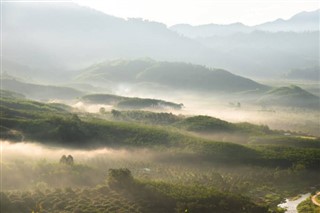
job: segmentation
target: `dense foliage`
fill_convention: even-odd
[[[23,94],[24,95],[29,98],[33,98],[39,100],[47,100],[54,99],[67,100],[74,99],[78,97],[83,95],[83,92],[80,91],[69,87],[58,86],[46,85],[42,85],[38,84],[28,83],[14,79],[1,79],[1,83],[2,89],[8,90]]]
[[[317,206],[312,203],[311,198],[307,198],[307,199],[299,204],[297,208],[298,212],[299,213],[319,213],[320,211],[320,207]]]
[[[129,169],[110,169],[108,173],[107,185],[99,185],[85,189],[61,188],[47,188],[39,186],[38,189],[29,191],[9,191],[2,194],[1,208],[6,212],[71,212],[119,212],[195,212],[241,212],[256,213],[268,212],[266,207],[257,205],[250,201],[247,197],[219,192],[212,188],[208,188],[200,186],[189,186],[181,184],[175,185],[162,182],[148,181],[141,181],[133,178]]]
[[[269,91],[257,101],[264,106],[268,107],[269,106],[282,106],[296,108],[302,108],[306,109],[307,108],[314,109],[318,109],[319,107],[319,97],[310,93],[307,91],[297,86],[293,85],[290,86],[275,88]]]
[[[219,69],[211,69],[203,66],[191,64],[174,62],[159,62],[151,60],[134,60],[130,61],[126,60],[115,60],[94,65],[84,70],[77,78],[83,81],[90,81],[101,82],[106,80],[118,82],[134,83],[149,82],[157,84],[164,85],[177,89],[185,89],[197,91],[222,91],[233,92],[253,90],[258,90],[265,91],[268,87],[246,78],[235,75],[227,71]]]
[[[320,153],[318,149],[312,148],[306,148],[300,149],[281,146],[269,146],[255,145],[251,147],[224,142],[220,142],[199,138],[180,131],[164,127],[147,125],[128,122],[122,122],[108,121],[87,116],[81,117],[75,114],[71,114],[58,106],[45,104],[26,100],[10,99],[1,99],[2,104],[1,125],[2,137],[16,138],[12,136],[12,130],[23,135],[23,139],[30,139],[44,142],[52,144],[59,144],[64,146],[90,148],[107,146],[114,147],[142,147],[156,149],[168,149],[175,150],[176,156],[182,155],[184,157],[199,157],[210,161],[214,160],[229,163],[239,163],[289,167],[297,164],[301,164],[308,168],[319,168],[320,162]],[[188,118],[177,123],[183,122],[194,128],[215,129],[227,129],[235,126],[238,130],[242,129],[246,132],[253,129],[257,132],[269,133],[269,129],[266,127],[247,124],[230,124],[224,121],[208,117],[199,116]]]
[[[166,108],[180,110],[183,106],[183,104],[178,104],[161,100],[156,99],[152,99],[132,97],[127,97],[114,95],[106,94],[93,94],[89,95],[85,95],[80,99],[88,103],[113,105],[118,108],[127,109],[142,109],[149,108],[160,109],[164,109]]]
[[[318,184],[320,159],[319,140],[313,137],[302,137],[294,133],[285,136],[282,131],[271,130],[266,126],[255,125],[248,123],[231,123],[208,116],[196,116],[192,117],[180,116],[169,113],[158,113],[142,111],[121,111],[115,110],[98,114],[71,113],[72,109],[62,104],[47,104],[8,96],[1,99],[1,139],[8,139],[18,141],[28,140],[39,141],[43,144],[81,149],[114,148],[104,154],[82,159],[73,158],[73,154],[56,158],[56,162],[43,160],[37,161],[12,156],[12,160],[5,159],[2,163],[3,179],[5,183],[2,206],[7,212],[171,212],[265,212],[269,211],[282,212],[275,207],[285,197],[292,196]],[[248,143],[244,145],[227,142],[217,142],[195,134],[209,134],[223,131],[232,134],[243,134],[248,136]]]

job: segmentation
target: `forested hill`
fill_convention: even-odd
[[[75,98],[83,95],[84,93],[80,91],[73,88],[62,86],[58,86],[46,85],[30,83],[21,81],[14,79],[1,79],[1,83],[2,89],[7,90],[13,91],[22,94],[28,98],[36,99],[37,100],[64,99],[75,99]]]
[[[274,88],[269,91],[261,97],[258,101],[258,102],[264,106],[278,106],[296,108],[318,109],[319,109],[320,105],[320,100],[318,96],[314,95],[303,89],[297,86],[293,85],[292,85],[290,86],[289,86]]]
[[[268,87],[251,80],[250,79],[235,75],[225,70],[208,68],[204,66],[187,63],[177,62],[163,62],[146,59],[141,59],[139,60],[115,60],[93,65],[85,69],[77,78],[77,80],[82,81],[106,83],[115,82],[135,83],[148,82],[167,86],[178,89],[185,89],[192,90],[233,92],[248,91],[256,90],[261,91],[268,89]]]
[[[314,169],[319,169],[320,155],[318,150],[313,148],[314,145],[303,149],[295,147],[281,146],[270,146],[262,145],[248,146],[227,142],[223,142],[215,141],[193,136],[186,132],[173,128],[158,126],[148,125],[140,123],[100,119],[84,114],[71,114],[71,109],[63,105],[48,104],[17,98],[1,98],[1,124],[0,128],[1,134],[1,139],[7,139],[19,141],[25,139],[58,146],[78,148],[99,148],[106,147],[139,149],[137,148],[150,149],[156,151],[169,151],[172,158],[186,157],[189,160],[193,158],[201,158],[211,161],[227,163],[244,164],[275,165],[283,167],[289,167],[300,162],[307,168]],[[234,126],[222,121],[209,118],[203,119],[199,117],[177,124],[183,128],[204,129],[208,120],[210,126],[209,131],[218,127],[227,128]],[[239,131],[243,131],[243,125],[235,126]],[[246,128],[257,129],[257,126],[247,126]],[[268,134],[268,130],[261,133]]]
[[[178,110],[182,108],[183,104],[179,104],[162,100],[156,99],[145,98],[131,97],[127,97],[108,94],[92,94],[83,96],[79,99],[87,103],[96,104],[101,104],[112,105],[115,107],[122,109],[143,109],[147,108],[160,109],[174,109]]]
[[[312,67],[319,64],[318,43],[319,45],[318,32],[304,32],[319,26],[318,11],[312,15],[315,19],[308,18],[308,14],[301,14],[288,22],[278,21],[261,25],[256,29],[271,31],[282,29],[290,30],[294,26],[297,32],[267,32],[263,31],[246,33],[252,29],[239,24],[220,26],[213,25],[204,26],[205,33],[201,30],[201,35],[205,35],[205,39],[195,39],[180,35],[164,24],[136,18],[123,19],[111,16],[87,7],[82,7],[76,4],[62,2],[51,4],[44,4],[32,3],[24,4],[9,1],[3,3],[3,36],[4,66],[10,60],[37,70],[45,70],[45,72],[35,72],[41,73],[41,77],[52,78],[53,74],[57,76],[63,76],[64,71],[85,66],[105,59],[151,57],[159,60],[182,61],[224,68],[241,75],[278,77],[279,72],[286,73],[292,69],[300,69],[306,66]],[[210,33],[213,26],[215,32],[219,31],[220,36]],[[201,27],[190,28],[191,34]],[[225,35],[239,30],[239,34]]]

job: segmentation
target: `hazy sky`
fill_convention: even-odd
[[[320,8],[320,0],[77,0],[75,1],[82,5],[86,5],[111,15],[124,18],[133,17],[138,17],[167,24],[168,26],[179,23],[187,23],[195,25],[211,23],[224,24],[239,22],[249,25],[254,25],[269,21],[272,21],[278,18],[288,19],[295,14],[304,11],[312,11]]]

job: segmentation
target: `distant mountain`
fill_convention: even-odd
[[[226,36],[239,33],[250,33],[259,30],[259,31],[278,32],[295,32],[316,31],[320,31],[320,9],[315,11],[307,12],[302,12],[295,15],[288,20],[280,19],[273,21],[250,27],[245,25],[241,23],[236,23],[224,25],[210,24],[194,26],[186,24],[179,24],[171,26],[170,29],[180,34],[190,38],[202,38],[214,36]]]
[[[235,75],[227,71],[219,69],[212,69],[199,65],[190,64],[179,62],[159,62],[148,59],[144,60],[117,60],[95,65],[87,68],[77,78],[78,81],[108,83],[112,82],[138,84],[136,83],[148,82],[168,86],[172,88],[190,90],[224,92],[234,92],[258,90],[265,91],[268,87],[260,84],[249,79]]]
[[[181,26],[192,34],[188,37],[173,31],[172,28],[168,29],[166,25],[141,19],[123,19],[108,15],[89,8],[70,3],[48,3],[44,4],[34,3],[4,2],[2,12],[3,43],[2,48],[4,60],[25,66],[32,79],[39,76],[47,81],[57,82],[68,79],[71,74],[69,70],[77,70],[106,59],[111,60],[117,58],[133,59],[147,57],[163,61],[180,61],[227,69],[240,75],[260,77],[278,77],[296,68],[311,67],[319,64],[319,32],[301,32],[297,33],[289,32],[266,33],[253,31],[251,27],[245,26],[239,23],[226,26],[210,25],[195,27]],[[13,66],[7,63],[6,67],[11,67],[6,72],[10,75],[24,79],[23,73],[19,66]],[[203,33],[206,35],[200,37],[196,36]],[[299,16],[293,20],[303,18]],[[219,35],[211,35],[215,32]],[[19,72],[22,76],[16,76]]]
[[[283,77],[290,79],[303,80],[309,80],[318,81],[319,83],[320,77],[320,66],[316,67],[312,67],[300,69],[294,69],[292,70]]]
[[[204,25],[194,26],[187,24],[179,24],[171,26],[170,29],[178,33],[187,37],[194,38],[201,37],[199,38],[210,37],[215,35],[222,36],[226,36],[231,35],[237,33],[249,33],[254,31],[255,29],[251,27],[245,25],[241,23],[236,23],[227,25],[210,24]]]
[[[306,32],[302,33],[290,32],[278,32],[276,33],[260,31],[255,31],[251,33],[240,33],[227,36],[215,36],[197,39],[201,44],[211,49],[219,50],[219,52],[224,55],[220,59],[220,63],[224,63],[223,67],[236,73],[248,76],[275,77],[279,77],[293,69],[304,67],[319,66],[319,32]]]
[[[2,89],[11,91],[22,94],[28,98],[39,100],[61,99],[63,100],[68,99],[68,100],[77,98],[78,97],[84,95],[83,92],[67,87],[62,87],[46,85],[42,85],[27,83],[15,80],[16,79],[1,79],[1,83]]]
[[[180,36],[176,33],[170,30],[163,24],[140,19],[130,19],[126,20],[108,15],[89,8],[70,3],[38,4],[40,3],[11,3],[3,3],[3,28],[3,52],[6,59],[46,70],[53,69],[58,72],[64,69],[79,67],[94,63],[106,58],[137,57],[150,57],[167,60],[172,59],[188,60],[200,53],[204,49],[194,41]]]
[[[284,31],[300,32],[307,31],[319,31],[320,29],[320,10],[315,10],[317,11],[306,12],[302,12],[295,15],[291,18],[287,20],[280,19],[255,26],[254,28],[258,30],[269,31],[273,32]]]
[[[268,92],[257,101],[264,106],[268,107],[277,106],[296,108],[306,108],[319,109],[320,107],[320,98],[304,90],[297,86],[293,85],[292,86],[275,88],[271,90]]]
[[[25,99],[25,96],[22,94],[7,90],[0,90],[0,96],[1,98],[5,98],[20,99]]]
[[[50,82],[59,81],[59,83],[61,83],[68,80],[72,74],[72,72],[63,72],[63,70],[57,70],[57,68],[53,66],[52,68],[49,64],[47,67],[43,68],[38,67],[34,67],[27,65],[30,63],[23,64],[16,61],[8,60],[4,57],[2,61],[2,74],[5,76],[11,76],[12,78],[19,79],[23,81],[34,82]]]

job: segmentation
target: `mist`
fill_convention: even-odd
[[[319,65],[318,37],[319,33],[318,28],[307,24],[308,20],[312,20],[315,26],[319,25],[318,15],[319,11],[310,12],[310,19],[308,13],[297,16],[292,20],[282,23],[272,22],[275,26],[262,26],[251,29],[247,32],[243,32],[242,28],[234,30],[232,25],[224,25],[224,32],[231,30],[231,35],[203,34],[201,38],[194,38],[177,27],[169,28],[164,24],[141,19],[124,19],[111,16],[79,5],[67,3],[45,4],[28,3],[24,4],[8,2],[4,3],[3,16],[3,43],[4,59],[23,65],[27,65],[33,69],[45,69],[50,75],[51,79],[46,74],[39,72],[39,76],[46,76],[49,80],[58,80],[71,70],[80,69],[107,59],[110,60],[118,58],[134,59],[144,57],[150,57],[157,60],[178,61],[184,61],[219,68],[225,68],[235,73],[250,77],[256,76],[260,77],[277,78],[289,72],[293,69],[302,69]],[[293,32],[289,31],[296,23],[309,28]],[[197,28],[190,27],[190,34],[197,33]],[[43,19],[47,20],[45,24],[38,21]],[[215,32],[216,25],[212,25],[212,31]],[[287,32],[282,32],[287,25]],[[54,18],[58,13],[60,19]],[[21,35],[27,35],[22,40]]]
[[[70,2],[6,2],[1,3],[2,26],[0,112],[1,183],[0,190],[0,211],[5,213],[56,212],[84,213],[103,212],[133,212],[178,213],[182,212],[277,213],[286,212],[277,205],[291,197],[295,199],[301,194],[316,194],[319,189],[320,170],[319,25],[319,10],[298,13],[287,20],[276,19],[256,26],[247,26],[241,23],[225,25],[212,24],[192,26],[187,23],[169,27],[164,24],[140,18],[121,18]],[[319,208],[308,198],[297,206],[298,212],[318,212]]]

